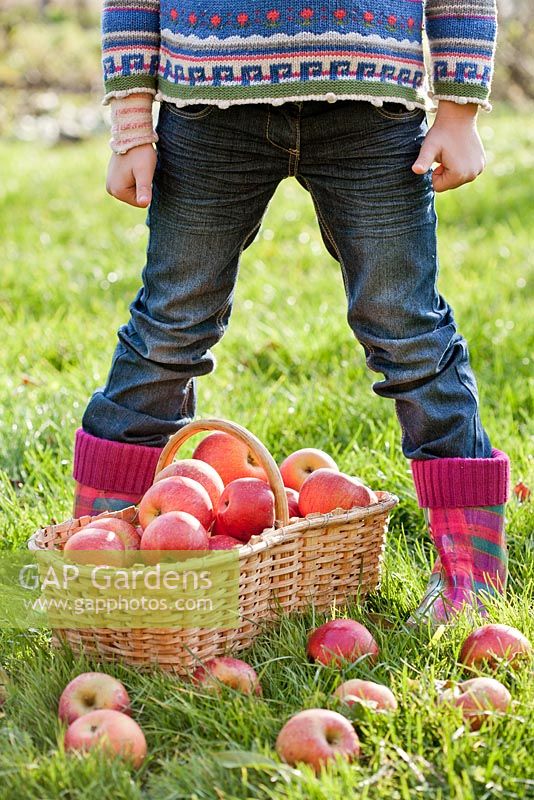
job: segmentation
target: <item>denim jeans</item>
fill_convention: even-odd
[[[431,174],[416,176],[411,169],[428,127],[424,112],[389,103],[379,108],[365,101],[350,101],[243,105],[223,109],[206,105],[182,108],[163,102],[158,122],[157,164],[153,182],[153,198],[147,214],[149,233],[142,287],[130,307],[130,319],[121,329],[106,385],[94,393],[83,416],[83,428],[95,437],[158,447],[196,414],[196,379],[215,369],[211,349],[222,337],[229,321],[241,252],[253,242],[268,204],[281,180],[293,175],[311,194],[325,247],[340,264],[346,292],[349,326],[364,349],[368,367],[384,377],[372,387],[378,395],[394,399],[402,433],[403,452],[410,460],[449,457],[491,457],[491,447],[479,417],[476,382],[471,370],[466,342],[457,331],[452,310],[437,289],[436,219]]]

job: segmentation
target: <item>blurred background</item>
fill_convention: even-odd
[[[103,91],[100,68],[100,26],[101,0],[0,0],[0,136],[28,141],[37,140],[54,145],[61,142],[78,141],[104,131],[107,126],[109,110],[99,105]],[[496,70],[492,95],[493,104],[504,104],[518,110],[534,104],[534,3],[530,0],[498,0],[500,30]]]

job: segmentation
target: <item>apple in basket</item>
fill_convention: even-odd
[[[337,508],[348,510],[355,507],[366,507],[377,502],[375,493],[354,477],[326,468],[316,469],[304,482],[299,493],[299,506],[300,512],[303,517],[311,513],[318,513],[325,514]]]
[[[95,528],[111,531],[117,534],[122,541],[124,545],[125,550],[139,550],[140,545],[141,535],[137,530],[135,526],[124,520],[112,517],[108,517],[93,521],[83,527],[83,531]]]
[[[392,711],[396,711],[398,706],[397,701],[391,690],[387,686],[370,681],[358,679],[352,679],[342,683],[335,691],[334,695],[342,700],[346,705],[351,706],[355,703],[361,702],[369,708],[381,712]]]
[[[285,491],[288,505],[288,512],[290,518],[295,517],[301,517],[299,506],[299,495],[297,491],[293,489],[285,487]]]
[[[209,549],[209,534],[200,521],[187,512],[171,511],[156,517],[145,529],[141,541],[141,550],[200,551]]]
[[[58,712],[60,720],[69,724],[85,714],[98,709],[110,709],[130,714],[130,699],[123,684],[113,677],[101,672],[87,672],[79,675],[67,684],[61,695]]]
[[[209,550],[223,550],[232,549],[240,546],[244,543],[234,538],[226,535],[220,535],[216,534],[218,535],[211,536],[209,542]]]
[[[262,691],[257,674],[249,664],[239,659],[228,657],[216,657],[207,661],[195,670],[192,677],[192,683],[209,691],[220,691],[222,684],[245,694],[261,695]]]
[[[511,695],[504,685],[495,679],[488,677],[479,677],[468,680],[446,689],[439,696],[438,703],[449,703],[461,709],[464,718],[471,729],[478,730],[482,725],[486,721],[497,712],[506,712],[511,703]]]
[[[379,652],[378,646],[369,630],[363,625],[351,619],[334,619],[320,626],[312,632],[308,639],[307,646],[307,654],[310,659],[326,665],[331,664],[340,667],[344,661],[354,662],[363,657],[368,657],[369,661],[374,662]]]
[[[295,490],[300,491],[302,485],[312,472],[320,468],[328,468],[335,471],[339,471],[338,467],[334,460],[326,453],[318,449],[312,448],[304,448],[296,451],[290,455],[281,463],[279,468],[283,480],[284,486]]]
[[[100,709],[85,714],[74,721],[67,729],[64,739],[65,751],[87,751],[100,747],[104,750],[107,755],[127,759],[137,768],[141,765],[146,755],[147,749],[145,737],[139,725],[130,717],[119,711],[108,709]]]
[[[168,477],[176,477],[180,476],[189,478],[198,482],[205,488],[209,495],[215,512],[218,506],[219,500],[224,488],[223,482],[220,476],[214,468],[206,462],[199,459],[182,459],[171,464],[163,469],[155,478],[155,483]]]
[[[193,459],[199,459],[206,462],[212,466],[220,476],[225,486],[236,479],[244,477],[257,478],[267,482],[266,473],[248,446],[237,438],[224,432],[216,431],[206,436],[198,445],[193,453]]]
[[[264,529],[273,527],[275,519],[275,508],[274,495],[267,483],[257,478],[239,478],[229,483],[222,493],[217,512],[214,532],[219,535],[230,536],[242,542],[248,542],[252,536],[260,534]]]
[[[121,538],[112,531],[93,527],[91,528],[84,528],[72,535],[66,542],[64,546],[64,552],[70,560],[80,564],[115,566],[119,567],[123,565],[125,556],[125,547]]]
[[[342,714],[326,709],[314,708],[302,711],[290,718],[279,732],[276,742],[276,750],[281,759],[292,766],[302,763],[308,764],[317,772],[330,761],[338,757],[348,761],[358,758],[360,750],[359,739],[350,722]]]
[[[143,531],[158,516],[172,511],[185,512],[197,518],[206,530],[209,530],[214,518],[213,507],[209,494],[201,484],[187,477],[178,476],[166,478],[153,484],[142,497],[138,509],[139,520]]]
[[[514,627],[502,624],[488,624],[478,628],[467,637],[462,646],[460,654],[460,662],[466,666],[477,668],[487,666],[495,669],[501,661],[506,661],[515,667],[523,660],[527,660],[532,653],[532,646],[526,636]]]

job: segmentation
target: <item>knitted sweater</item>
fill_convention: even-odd
[[[494,56],[496,29],[495,0],[425,0],[325,0],[177,0],[103,0],[102,23],[102,51],[105,94],[102,103],[106,106],[112,98],[143,92],[177,104],[208,103],[223,107],[239,103],[275,103],[308,100],[363,99],[380,105],[385,101],[401,102],[409,108],[424,107],[427,84],[432,97],[463,103],[477,103],[487,109]],[[424,64],[422,40],[423,27],[428,35],[431,56],[428,75]]]

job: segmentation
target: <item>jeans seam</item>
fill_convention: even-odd
[[[318,217],[336,254],[341,267],[343,279],[345,287],[345,291],[348,299],[348,280],[345,267],[342,256],[333,236],[332,232],[325,219],[318,202],[308,181],[305,177],[302,177],[303,180],[313,201],[316,211]]]
[[[269,109],[266,124],[265,135],[268,142],[273,146],[285,153],[288,153],[292,155],[297,155],[298,151],[294,149],[290,148],[286,148],[278,144],[271,139],[269,135],[271,115],[271,111]],[[291,158],[290,161],[291,164]]]

